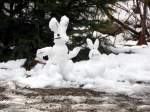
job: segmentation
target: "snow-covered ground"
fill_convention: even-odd
[[[125,53],[119,53],[118,55],[112,54],[108,55],[104,54],[102,54],[96,59],[91,59],[86,61],[82,61],[74,63],[72,61],[68,61],[65,65],[61,65],[61,70],[59,66],[50,64],[48,62],[46,65],[38,64],[31,70],[30,71],[26,71],[22,66],[25,61],[24,59],[20,60],[13,61],[9,61],[5,63],[0,63],[0,80],[8,81],[8,82],[12,81],[22,85],[28,86],[33,88],[54,87],[79,87],[95,89],[103,91],[112,92],[124,92],[130,94],[138,92],[136,91],[141,91],[146,88],[149,87],[150,79],[150,51],[150,47],[149,45],[147,46],[142,46],[124,47],[112,48],[117,52],[131,52],[131,54]],[[30,77],[26,77],[29,76],[30,74]]]

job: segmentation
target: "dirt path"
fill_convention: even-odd
[[[75,88],[71,88],[51,89],[33,89],[25,88],[21,89],[21,88],[14,89],[10,89],[6,86],[0,86],[0,112],[150,112],[150,93],[147,93],[138,95],[134,95],[130,96],[122,94],[116,94],[101,92],[91,90],[87,89]]]

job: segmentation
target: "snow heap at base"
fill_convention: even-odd
[[[33,88],[54,87],[79,87],[80,85],[84,85],[83,88],[94,88],[105,91],[109,91],[114,92],[114,91],[121,92],[126,92],[131,93],[139,91],[142,91],[141,88],[149,87],[143,84],[134,83],[140,81],[148,84],[150,81],[150,51],[150,47],[148,46],[140,46],[138,47],[137,46],[133,47],[119,48],[119,50],[121,49],[122,51],[127,49],[134,52],[133,54],[127,54],[121,53],[118,55],[111,54],[109,55],[101,54],[100,58],[96,60],[90,60],[73,63],[69,60],[64,68],[64,71],[58,71],[60,70],[58,66],[56,65],[51,64],[47,64],[44,66],[41,64],[36,65],[31,71],[25,71],[25,69],[21,67],[21,66],[25,60],[10,61],[6,63],[0,63],[0,79],[3,80],[8,80],[6,81],[12,80]],[[31,74],[32,76],[27,78],[25,74]],[[9,69],[3,69],[5,68],[3,67],[7,68]]]

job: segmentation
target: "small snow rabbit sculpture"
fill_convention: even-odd
[[[96,39],[93,45],[93,42],[89,39],[87,39],[86,42],[87,42],[87,46],[88,46],[90,50],[89,55],[89,59],[98,59],[100,55],[100,52],[98,50],[99,45],[99,41],[100,40]]]
[[[49,28],[52,29],[50,30],[54,32],[54,41],[55,45],[52,48],[52,52],[50,53],[49,54],[50,61],[54,64],[58,64],[63,62],[76,56],[80,50],[81,49],[77,47],[72,51],[70,53],[66,45],[66,44],[69,40],[69,38],[66,33],[66,31],[68,26],[69,20],[69,18],[65,16],[62,17],[61,18],[60,23],[55,19],[57,18],[52,18],[49,23]]]

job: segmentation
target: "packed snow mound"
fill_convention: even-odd
[[[94,88],[99,89],[105,91],[117,91],[126,92],[130,93],[135,92],[144,86],[146,85],[135,83],[138,82],[150,83],[150,51],[150,47],[148,46],[134,46],[136,47],[117,48],[122,50],[127,50],[127,49],[133,52],[134,53],[130,54],[121,53],[117,55],[112,54],[108,55],[102,54],[95,60],[96,59],[91,59],[86,61],[82,61],[74,63],[71,60],[64,64],[60,65],[54,65],[50,63],[45,64],[47,65],[38,64],[30,71],[26,71],[22,66],[23,60],[11,61],[10,61],[6,63],[1,63],[0,66],[0,79],[3,80],[13,80],[33,88],[55,87],[77,87],[90,88]],[[3,69],[3,67],[7,68],[9,69]]]
[[[0,69],[9,69],[20,68],[20,66],[21,66],[25,63],[26,59],[23,59],[19,60],[13,60],[6,62],[4,62],[0,63]]]
[[[22,67],[26,60],[24,59],[20,59],[22,60],[15,60],[17,61],[12,60],[5,63],[3,62],[4,63],[0,63],[0,80],[13,80],[17,81],[21,78],[25,76],[25,74],[26,70]]]

